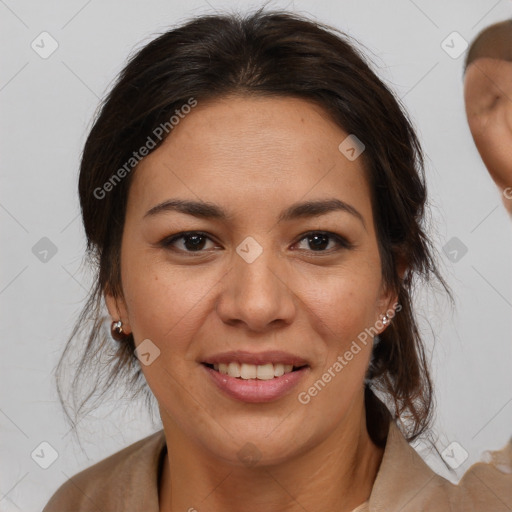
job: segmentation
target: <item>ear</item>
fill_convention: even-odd
[[[403,280],[408,267],[407,263],[402,259],[398,262],[397,267],[397,271],[401,281]]]
[[[376,322],[379,327],[382,326],[379,330],[379,334],[385,330],[389,325],[393,318],[402,308],[398,300],[398,294],[395,290],[389,289],[386,290],[383,284],[382,292],[377,305],[377,312],[378,318]],[[402,281],[407,270],[407,265],[402,259],[397,265],[397,272],[401,281]],[[389,321],[386,325],[382,324],[382,320],[385,314]]]
[[[104,297],[107,308],[112,319],[112,321],[122,320],[122,327],[123,331],[127,334],[131,334],[131,328],[129,322],[128,311],[124,299],[113,295],[108,291],[104,291]]]
[[[377,306],[377,319],[381,321],[384,316],[387,316],[390,321],[395,316],[396,310],[399,310],[398,305],[398,294],[392,290],[384,291],[379,300]],[[385,326],[383,330],[381,331],[385,330]]]

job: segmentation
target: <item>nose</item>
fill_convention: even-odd
[[[263,332],[291,324],[295,316],[297,299],[293,291],[293,283],[289,283],[290,273],[283,261],[273,255],[271,249],[265,249],[254,261],[248,260],[238,254],[234,255],[232,267],[222,280],[223,285],[216,306],[217,313],[225,324],[236,326],[242,326],[249,331],[258,332]]]

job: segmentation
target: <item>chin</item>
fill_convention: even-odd
[[[298,455],[297,450],[297,445],[294,443],[288,446],[281,442],[258,441],[258,440],[251,441],[247,440],[242,442],[235,447],[231,445],[227,451],[218,451],[218,444],[214,450],[213,454],[227,463],[234,466],[250,468],[257,467],[269,467],[278,465],[286,462]],[[225,453],[229,453],[228,457]]]
[[[314,439],[305,435],[307,429],[302,421],[293,428],[287,423],[284,429],[279,430],[279,424],[270,426],[265,423],[260,427],[253,422],[251,430],[246,429],[249,423],[246,419],[242,424],[223,425],[224,428],[220,428],[221,432],[217,431],[222,436],[216,438],[212,436],[202,440],[201,444],[206,447],[214,457],[222,460],[231,465],[243,467],[268,466],[273,466],[281,464],[299,456],[315,443]],[[324,436],[324,432],[319,432],[317,443],[321,442]],[[228,432],[234,432],[233,436],[229,436]]]

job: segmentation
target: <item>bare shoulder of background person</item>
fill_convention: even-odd
[[[483,506],[490,503],[495,503],[497,507],[503,506],[504,507],[492,510],[512,510],[512,436],[504,448],[500,450],[487,452],[483,461],[473,464],[465,473],[459,483],[460,488],[474,506],[476,510],[480,510],[479,506]]]

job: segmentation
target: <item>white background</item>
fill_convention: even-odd
[[[90,284],[80,266],[86,245],[78,207],[77,176],[80,153],[96,107],[131,52],[170,27],[193,16],[227,8],[243,11],[261,6],[259,2],[150,1],[91,0],[45,1],[1,0],[0,5],[0,35],[3,55],[0,75],[1,171],[0,208],[2,262],[0,273],[1,341],[0,452],[0,511],[39,511],[62,482],[82,469],[161,427],[151,422],[140,404],[109,404],[81,424],[82,451],[64,419],[56,394],[53,371]],[[425,151],[433,219],[437,233],[432,235],[440,252],[442,268],[457,300],[452,313],[442,297],[429,296],[419,304],[424,334],[433,351],[433,372],[437,395],[437,413],[434,425],[439,452],[455,440],[470,454],[466,462],[450,475],[428,452],[420,452],[431,466],[455,482],[470,465],[481,458],[484,450],[502,448],[512,433],[512,224],[472,142],[464,114],[462,71],[463,55],[454,60],[440,47],[443,40],[455,30],[468,42],[484,27],[512,16],[511,0],[492,1],[361,0],[333,1],[271,2],[269,8],[286,8],[334,25],[360,41],[383,79],[401,97],[417,129]],[[29,455],[44,440],[58,450],[59,458],[45,471]],[[48,59],[42,59],[31,47],[31,43],[42,31],[48,31],[60,46]],[[442,253],[442,246],[454,236],[467,245],[468,253],[454,264]],[[50,238],[58,252],[45,264],[32,253],[32,248],[42,237]],[[430,328],[436,335],[435,347]]]

